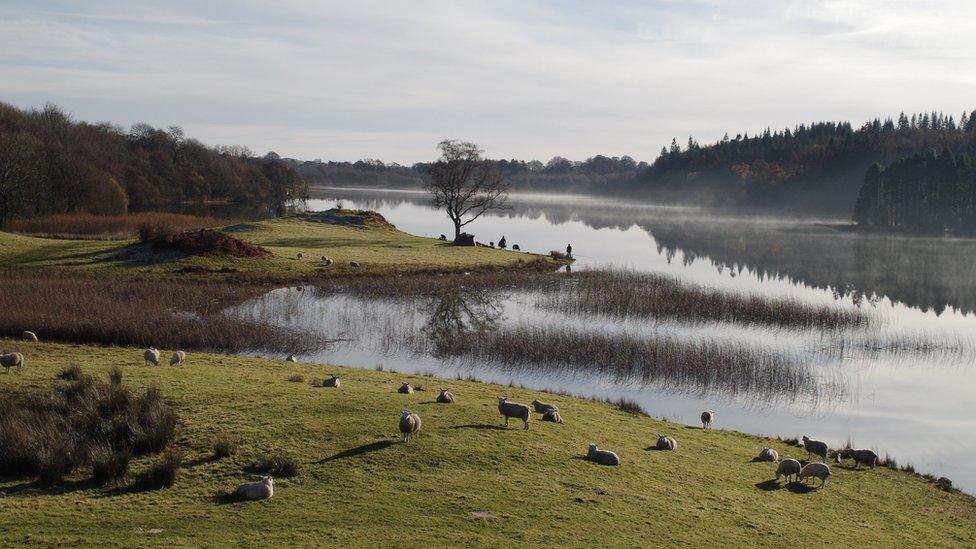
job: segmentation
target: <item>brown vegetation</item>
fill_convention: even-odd
[[[139,230],[140,242],[151,244],[154,250],[176,250],[187,255],[216,256],[254,258],[272,256],[271,252],[262,247],[222,232],[211,229],[202,229],[190,231],[176,232],[164,227],[141,226]]]
[[[122,240],[138,237],[140,227],[165,227],[174,232],[217,227],[234,223],[234,220],[211,217],[159,212],[143,212],[124,215],[98,215],[86,213],[62,214],[55,214],[10,220],[4,229],[13,232],[49,238],[107,240]]]

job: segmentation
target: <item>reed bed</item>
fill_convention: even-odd
[[[184,231],[225,226],[235,221],[216,217],[158,212],[143,212],[121,215],[97,215],[85,213],[63,214],[55,214],[24,219],[11,219],[6,226],[7,231],[49,238],[69,239],[122,240],[134,238],[138,235],[140,227],[166,227],[172,231]]]
[[[315,338],[295,331],[227,316],[221,312],[226,307],[260,295],[266,289],[215,283],[200,284],[165,281],[138,281],[104,278],[75,278],[35,273],[32,277],[21,274],[0,277],[0,311],[0,335],[18,337],[25,330],[32,330],[44,339],[74,342],[146,347],[216,350],[233,352],[249,350],[259,346],[274,351],[301,352],[315,347]]]
[[[633,318],[637,319],[666,318],[692,322],[732,322],[750,325],[764,325],[798,329],[836,330],[864,326],[870,319],[863,312],[834,306],[809,304],[793,299],[773,299],[757,295],[748,295],[711,289],[684,283],[676,279],[658,274],[619,270],[597,270],[578,273],[572,277],[572,283],[546,287],[538,306],[571,314],[599,314],[614,318]]]

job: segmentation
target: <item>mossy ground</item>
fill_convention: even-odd
[[[884,468],[856,471],[836,466],[824,490],[772,482],[775,464],[751,462],[762,446],[771,445],[783,456],[805,457],[804,452],[782,443],[730,431],[700,429],[628,414],[602,403],[496,385],[263,359],[191,353],[184,367],[145,367],[138,349],[0,340],[0,349],[24,351],[27,364],[22,374],[0,375],[4,391],[27,385],[45,386],[66,364],[77,363],[90,373],[103,373],[116,364],[125,368],[126,382],[138,386],[156,383],[182,416],[176,443],[188,461],[173,489],[145,492],[109,491],[86,484],[84,469],[59,489],[44,492],[25,479],[1,480],[0,544],[163,545],[238,545],[442,546],[455,544],[549,546],[820,546],[867,544],[881,547],[972,546],[976,541],[976,505],[970,496],[942,491],[917,476]],[[248,463],[273,448],[297,456],[303,469],[298,477],[276,480],[274,499],[249,503],[220,503],[213,496],[253,477],[243,472]],[[566,424],[533,422],[527,432],[515,424],[502,430],[494,398],[501,393],[526,404],[535,398],[559,404]],[[396,422],[402,409],[417,411],[424,420],[423,435],[408,445],[401,444]],[[580,458],[591,441],[621,454],[621,467],[602,467]],[[325,389],[287,380],[290,376],[323,377],[336,372],[343,378],[341,389]],[[227,433],[240,445],[238,454],[218,461],[211,458],[213,440]],[[677,452],[648,451],[658,433],[669,433],[680,442]],[[454,405],[435,404],[436,389],[450,386],[458,401]],[[397,394],[396,388],[404,379],[423,389],[411,395]],[[145,468],[148,460],[138,460],[130,474]]]

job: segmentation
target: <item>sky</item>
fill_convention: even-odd
[[[437,142],[451,137],[476,142],[490,158],[547,159],[557,155],[580,160],[598,154],[652,161],[672,137],[708,143],[729,135],[822,120],[864,121],[905,111],[941,111],[956,114],[976,108],[976,3],[969,0],[919,1],[563,1],[535,0],[355,2],[314,0],[94,1],[0,0],[0,100],[24,108],[56,103],[80,120],[129,126],[142,121],[158,127],[181,126],[187,135],[212,145],[242,144],[261,154],[268,151],[299,159],[352,160],[374,158],[406,164],[435,158]]]

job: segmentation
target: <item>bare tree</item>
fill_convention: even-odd
[[[26,135],[13,134],[15,135],[0,135],[0,228],[3,227],[9,215],[15,211],[25,211],[31,198],[30,193],[35,181],[38,177],[38,165],[36,155],[36,140]]]
[[[461,234],[461,228],[472,222],[488,211],[506,208],[508,187],[492,162],[481,158],[482,151],[473,143],[444,140],[438,146],[442,156],[428,169],[429,178],[424,187],[431,195],[432,204],[439,209],[444,209],[455,226],[455,242]]]

